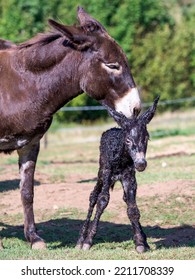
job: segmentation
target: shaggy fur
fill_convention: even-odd
[[[90,203],[87,218],[81,230],[79,239],[77,243],[77,247],[86,250],[90,248],[94,237],[97,231],[99,220],[104,210],[108,206],[110,195],[109,190],[114,187],[115,182],[119,180],[122,184],[124,192],[123,198],[127,205],[127,214],[131,222],[134,234],[134,240],[137,252],[141,253],[149,249],[145,235],[139,222],[140,216],[139,210],[136,204],[136,191],[137,187],[135,171],[144,171],[147,164],[145,158],[149,136],[147,129],[147,124],[150,122],[154,115],[159,98],[156,98],[152,107],[139,117],[131,120],[127,119],[124,115],[118,113],[110,109],[107,109],[110,113],[121,127],[122,128],[113,128],[103,133],[100,146],[100,157],[99,164],[100,164],[97,183],[90,196]],[[90,220],[95,206],[96,204],[96,211],[94,219],[90,225]]]

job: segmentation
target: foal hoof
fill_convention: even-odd
[[[77,244],[75,247],[75,249],[81,250],[82,248],[82,244]]]
[[[86,251],[90,249],[91,247],[91,245],[86,243],[84,243],[82,247],[83,250]]]
[[[136,251],[141,254],[142,253],[146,252],[149,248],[144,247],[146,246],[140,245],[136,247]]]
[[[39,241],[35,241],[32,245],[32,249],[39,250],[46,249],[47,247],[46,243],[42,240],[37,240]]]

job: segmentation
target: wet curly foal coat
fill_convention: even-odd
[[[147,129],[147,125],[154,116],[159,98],[158,96],[154,102],[154,103],[147,111],[137,118],[129,119],[123,115],[109,108],[107,108],[111,116],[114,118],[121,128],[113,128],[103,133],[100,146],[100,157],[99,164],[100,164],[97,183],[90,195],[90,201],[87,218],[80,232],[80,236],[77,244],[77,248],[86,250],[90,248],[92,244],[92,241],[97,231],[98,224],[101,216],[104,210],[108,205],[110,196],[109,190],[113,188],[115,183],[119,180],[122,184],[124,192],[123,198],[127,205],[127,213],[132,225],[134,236],[134,242],[137,250],[140,254],[150,248],[147,243],[146,236],[142,229],[141,225],[139,221],[140,217],[140,213],[136,203],[136,192],[137,186],[135,174],[135,171],[144,171],[147,165],[145,158],[149,136]],[[90,224],[90,220],[95,206],[96,204],[96,211],[94,219]]]

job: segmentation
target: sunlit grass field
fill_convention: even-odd
[[[76,188],[75,194],[75,203],[69,206],[67,192],[59,192],[59,200],[64,194],[64,205],[58,205],[58,198],[55,202],[55,208],[44,200],[44,207],[38,204],[38,208],[35,207],[35,218],[39,234],[43,237],[47,244],[47,250],[32,250],[23,235],[23,214],[20,206],[16,207],[15,203],[19,201],[19,179],[16,152],[9,156],[1,154],[0,163],[0,233],[3,243],[4,249],[0,251],[0,259],[117,259],[195,259],[195,121],[195,111],[191,110],[186,112],[168,113],[156,116],[148,127],[150,134],[147,157],[148,166],[145,172],[137,174],[138,187],[137,202],[141,215],[141,223],[147,236],[151,250],[141,255],[136,253],[132,237],[132,230],[126,214],[126,207],[122,199],[121,187],[118,182],[110,198],[114,200],[112,207],[108,207],[102,216],[98,232],[94,240],[94,244],[90,251],[81,251],[74,248],[83,222],[86,216],[88,202],[82,204],[79,200],[79,196],[82,200],[84,189],[88,189],[86,201],[95,184],[98,169],[99,143],[102,132],[108,128],[116,125],[112,122],[92,126],[77,126],[72,128],[62,127],[57,130],[52,128],[47,135],[48,145],[45,149],[43,143],[41,144],[42,148],[39,156],[35,178],[35,190],[44,187],[49,190],[50,186],[56,186],[57,194],[59,186],[66,188]],[[70,197],[74,203],[74,198]]]

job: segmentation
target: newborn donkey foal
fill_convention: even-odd
[[[136,193],[137,185],[135,175],[135,170],[143,172],[147,165],[145,158],[149,136],[147,129],[147,125],[154,116],[159,98],[158,96],[151,107],[147,111],[137,118],[129,119],[120,113],[108,108],[110,115],[114,118],[121,128],[113,128],[103,133],[100,146],[100,158],[99,163],[100,165],[98,175],[97,183],[90,195],[90,203],[86,220],[80,232],[80,236],[77,244],[77,248],[86,250],[91,247],[93,238],[97,231],[99,220],[104,210],[108,204],[110,196],[109,191],[114,185],[117,180],[120,180],[122,184],[124,192],[123,198],[127,205],[127,213],[132,225],[134,236],[134,241],[137,252],[141,253],[149,249],[149,245],[147,243],[146,236],[142,229],[141,225],[139,221],[140,215],[136,202]],[[90,220],[95,206],[96,204],[96,211],[94,219],[90,224]]]

